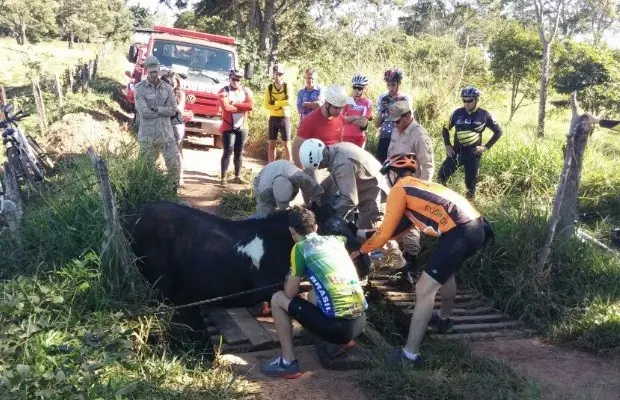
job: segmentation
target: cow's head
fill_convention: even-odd
[[[349,253],[359,249],[361,245],[357,240],[354,233],[345,220],[335,214],[332,208],[328,204],[320,207],[310,207],[315,214],[317,222],[319,228],[318,233],[324,235],[339,235],[346,237],[346,247]],[[367,254],[362,254],[354,261],[360,280],[364,280],[370,273],[371,261]]]

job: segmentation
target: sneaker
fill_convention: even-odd
[[[277,358],[261,367],[261,372],[266,375],[273,377],[279,377],[289,379],[293,379],[297,378],[302,375],[302,372],[300,371],[299,364],[297,360],[292,361],[288,366],[284,366],[281,357],[277,357]]]
[[[228,181],[227,178],[223,177],[222,177],[220,181],[220,185],[223,186],[227,186]]]
[[[403,349],[398,347],[394,349],[388,357],[385,362],[388,365],[407,365],[416,366],[420,365],[422,361],[422,357],[419,355],[413,360],[409,358],[404,354]]]
[[[434,311],[429,322],[429,326],[435,327],[438,333],[448,333],[452,331],[453,326],[453,322],[451,318],[442,318],[437,311]]]
[[[354,340],[352,340],[344,344],[340,345],[329,343],[326,344],[326,351],[329,356],[334,358],[347,353],[351,349],[356,347],[356,344]]]
[[[239,176],[236,176],[235,178],[231,180],[231,183],[242,184],[247,184],[248,182],[246,180]]]

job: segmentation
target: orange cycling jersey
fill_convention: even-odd
[[[464,224],[481,216],[478,211],[464,197],[440,184],[420,180],[413,177],[402,177],[392,188],[387,198],[386,214],[383,222],[370,239],[363,244],[360,250],[364,253],[369,253],[384,245],[393,235],[404,215],[421,231],[431,236],[437,237],[459,225]]]

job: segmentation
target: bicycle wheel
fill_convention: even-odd
[[[35,139],[26,134],[28,142],[30,146],[34,152],[38,160],[46,170],[51,170],[54,168],[54,163],[50,158],[47,153],[44,152]]]

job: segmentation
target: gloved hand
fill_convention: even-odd
[[[354,235],[356,236],[359,229],[355,223],[351,221],[350,221],[346,223],[348,224],[347,225],[353,234]]]

